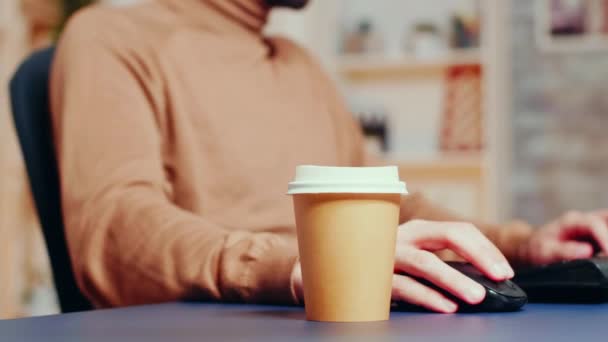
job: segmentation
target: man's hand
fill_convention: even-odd
[[[303,286],[303,282],[301,270],[301,265],[299,261],[297,261],[292,271],[291,278],[291,286],[292,294],[297,304],[303,303],[304,299]]]
[[[417,220],[413,220],[401,225],[398,234],[395,266],[396,272],[393,279],[393,299],[413,303],[437,312],[451,313],[457,310],[457,304],[438,292],[418,282],[412,278],[397,273],[405,272],[419,278],[423,278],[468,303],[473,304],[480,303],[485,297],[485,289],[477,283],[448,265],[432,252],[449,249],[474,265],[489,278],[496,281],[500,281],[512,278],[515,273],[503,255],[476,227],[469,223],[457,222],[437,222]]]
[[[525,259],[530,263],[539,265],[566,260],[589,258],[598,253],[608,253],[608,211],[600,211],[587,213],[583,212],[572,211],[567,213],[560,218],[540,228],[534,232],[527,243],[522,246],[523,249],[522,253]]]
[[[513,277],[514,273],[506,259],[500,252],[479,230],[469,223],[453,222],[436,222],[417,220],[412,220],[400,226],[398,232],[392,294],[393,300],[410,302],[438,312],[451,313],[457,310],[457,304],[438,292],[420,283],[414,279],[398,273],[406,273],[429,281],[468,303],[477,304],[485,298],[485,291],[482,286],[451,267],[437,257],[433,252],[445,249],[450,249],[477,267],[483,274],[496,281],[501,281]],[[294,268],[292,274],[292,288],[295,296],[299,302],[303,301],[303,287],[299,262]]]

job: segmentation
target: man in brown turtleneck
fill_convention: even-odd
[[[287,39],[263,37],[261,33],[271,5],[301,6],[306,0],[155,0],[134,7],[118,9],[90,8],[80,12],[70,21],[60,41],[52,74],[52,112],[61,177],[65,227],[78,285],[97,307],[104,307],[192,298],[234,301],[297,303],[301,288],[291,203],[284,190],[297,164],[353,166],[366,164],[361,133],[325,74],[307,52]],[[477,224],[489,240],[470,224],[456,222],[453,216],[431,205],[417,194],[403,199],[395,268],[429,279],[470,303],[482,301],[484,294],[480,287],[436,258],[430,251],[449,247],[481,269],[488,276],[499,281],[513,276],[513,270],[490,241],[494,242],[511,261],[541,263],[565,258],[586,257],[592,254],[591,245],[573,241],[568,234],[575,230],[594,237],[602,249],[608,252],[608,230],[599,215],[574,213],[531,234],[531,228],[519,222],[501,226]],[[398,299],[411,301],[438,311],[453,312],[457,308],[453,302],[410,278],[395,274],[393,295]]]

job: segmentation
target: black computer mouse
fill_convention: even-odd
[[[474,305],[469,304],[431,283],[427,280],[409,276],[434,289],[441,293],[458,304],[458,312],[501,312],[516,311],[520,309],[527,303],[528,299],[526,294],[523,290],[510,280],[499,282],[493,281],[486,277],[472,265],[468,263],[458,262],[448,262],[449,265],[456,269],[481,285],[486,289],[486,294],[485,298],[481,303]],[[426,309],[408,303],[400,302],[395,302],[391,308],[396,311],[426,311]]]

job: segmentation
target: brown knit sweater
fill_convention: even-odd
[[[297,164],[344,165],[363,165],[362,135],[325,74],[303,49],[284,38],[264,38],[260,33],[269,12],[262,0],[158,0],[129,8],[115,9],[92,7],[78,13],[69,23],[59,43],[51,80],[52,111],[61,178],[65,226],[72,260],[79,285],[96,306],[103,307],[194,298],[237,301],[291,303],[290,275],[297,256],[291,200],[284,192]],[[417,196],[404,199],[403,221],[435,211]]]

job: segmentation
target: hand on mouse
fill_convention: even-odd
[[[512,278],[515,273],[501,252],[472,224],[461,222],[437,222],[418,220],[412,220],[400,226],[398,233],[395,265],[396,273],[402,272],[410,274],[416,277],[423,278],[446,290],[455,296],[470,304],[478,304],[485,298],[485,289],[477,283],[449,266],[432,252],[446,249],[450,249],[474,265],[489,278],[496,281],[500,281]],[[407,276],[395,274],[393,278],[393,300],[410,302],[434,311],[449,313],[455,312],[458,308],[457,304],[436,291]]]
[[[303,282],[301,269],[301,265],[298,260],[295,264],[291,274],[291,287],[292,295],[296,303],[299,304],[303,303],[304,295],[303,286]]]
[[[398,231],[395,266],[396,273],[403,272],[425,279],[446,290],[470,304],[480,303],[485,297],[485,289],[477,283],[451,267],[441,260],[432,252],[449,248],[474,265],[489,278],[498,281],[509,279],[515,274],[506,259],[494,245],[472,224],[460,222],[435,222],[419,220],[412,220],[400,226]],[[436,291],[407,276],[395,274],[393,278],[392,300],[403,301],[419,305],[434,311],[449,313],[455,312],[458,308],[457,304]],[[296,262],[291,275],[291,284],[294,297],[299,304],[303,302],[303,286],[300,263]]]
[[[543,226],[534,232],[528,241],[522,247],[523,258],[532,264],[546,264],[566,260],[589,258],[597,253],[604,254],[608,253],[608,211],[586,212],[571,211],[567,213],[558,219]]]

